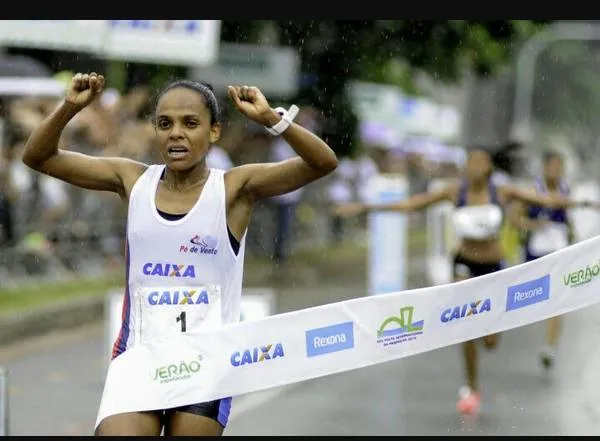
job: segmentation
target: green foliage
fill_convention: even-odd
[[[267,23],[267,20],[243,20],[235,21],[225,20],[221,22],[221,40],[226,42],[247,43],[257,43],[261,31]]]
[[[416,71],[426,72],[436,80],[451,83],[459,80],[466,69],[481,75],[491,75],[511,61],[515,51],[524,40],[539,30],[550,21],[516,20],[477,21],[469,20],[370,20],[302,21],[280,20],[274,22],[280,34],[280,44],[296,47],[301,55],[303,72],[313,74],[317,79],[305,86],[300,97],[307,99],[337,120],[330,131],[332,146],[338,154],[344,156],[353,150],[357,121],[345,95],[346,82],[352,79],[398,85],[406,92],[418,94],[414,81]],[[257,43],[266,21],[222,21],[222,41]]]
[[[8,288],[0,289],[0,315],[7,314],[13,314],[17,311],[29,310],[39,307],[46,306],[58,301],[66,301],[87,296],[96,296],[105,295],[109,290],[121,288],[125,283],[124,274],[120,271],[108,271],[104,276],[97,278],[91,278],[85,277],[63,280],[59,282],[28,283],[22,285],[17,288]]]
[[[469,69],[480,75],[491,75],[511,60],[514,53],[522,41],[541,29],[546,22],[537,22],[524,20],[504,21],[481,21],[460,20],[440,21],[389,20],[371,23],[372,28],[364,33],[361,37],[364,47],[369,49],[364,58],[366,62],[361,70],[361,76],[366,80],[391,59],[399,58],[405,61],[412,70],[423,70],[439,81],[452,82],[458,80],[465,69]]]
[[[574,41],[553,43],[541,53],[538,58],[535,71],[534,110],[535,117],[540,120],[557,124],[562,123],[570,124],[576,121],[582,121],[592,116],[594,121],[598,120],[600,108],[600,72],[599,48],[586,42]]]
[[[580,156],[585,157],[585,166],[597,169],[596,152],[600,135],[600,127],[597,122],[600,118],[600,44],[596,42],[572,41],[553,42],[539,54],[535,67],[533,99],[531,113],[540,130],[549,133],[562,134],[564,139],[568,139],[568,144],[576,150]]]

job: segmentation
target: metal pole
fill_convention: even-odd
[[[511,129],[511,139],[526,142],[531,140],[532,132],[531,122],[533,94],[536,62],[540,54],[552,43],[560,41],[600,40],[600,27],[587,23],[556,23],[527,40],[517,55],[516,70],[515,99],[514,103],[513,122]]]
[[[9,423],[8,400],[8,372],[6,368],[0,366],[0,436],[9,436]]]

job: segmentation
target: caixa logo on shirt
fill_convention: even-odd
[[[207,290],[163,290],[159,291],[157,290],[150,292],[147,296],[148,304],[152,306],[175,305],[190,305],[209,304],[209,296]]]
[[[210,255],[216,255],[218,251],[218,239],[212,236],[208,235],[195,235],[190,239],[188,243],[180,245],[179,252],[186,253],[192,253]]]
[[[143,265],[142,271],[144,275],[153,276],[168,277],[195,278],[195,269],[194,265],[189,265],[170,263],[156,263],[148,262]]]

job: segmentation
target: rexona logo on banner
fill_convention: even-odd
[[[509,287],[507,291],[507,296],[506,311],[514,310],[532,305],[539,302],[549,300],[550,296],[550,275],[546,275],[540,278]]]
[[[307,357],[312,357],[354,348],[354,344],[353,321],[346,322],[319,328],[312,329],[305,332]]]
[[[600,262],[594,262],[596,263],[589,264],[584,267],[579,268],[563,275],[563,281],[564,285],[571,288],[575,288],[586,284],[590,282],[596,278],[600,273]]]

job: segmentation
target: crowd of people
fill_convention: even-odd
[[[64,278],[70,274],[99,274],[111,268],[118,268],[123,259],[125,211],[115,196],[109,193],[89,193],[47,175],[33,173],[20,160],[24,143],[31,132],[57,105],[62,98],[54,96],[22,96],[8,98],[0,97],[3,123],[2,158],[0,165],[0,244],[4,257],[0,270],[0,279],[3,286],[33,276]],[[412,187],[447,172],[448,167],[457,171],[455,161],[445,161],[442,168],[415,152],[403,153],[363,141],[355,156],[340,158],[340,165],[331,175],[305,188],[257,203],[255,213],[261,227],[250,227],[248,234],[248,255],[270,258],[276,268],[285,267],[291,253],[298,248],[326,243],[335,245],[365,226],[361,223],[345,221],[330,211],[328,206],[337,203],[368,200],[368,180],[381,172],[401,172],[412,180]],[[77,152],[102,156],[120,156],[139,161],[160,162],[153,144],[154,129],[147,114],[154,92],[148,85],[139,84],[122,94],[110,88],[69,122],[61,138],[61,145]],[[294,153],[283,139],[274,139],[262,127],[238,117],[224,106],[222,117],[223,127],[221,139],[211,147],[206,159],[208,166],[227,170],[242,163],[279,161]],[[324,118],[318,108],[303,105],[297,118],[298,123],[319,134]],[[298,215],[301,205],[312,215],[303,217]],[[325,222],[314,222],[315,216],[320,216]]]
[[[125,213],[117,198],[109,193],[87,193],[47,175],[32,173],[20,160],[24,143],[31,132],[60,102],[60,97],[25,96],[2,99],[2,158],[0,162],[0,246],[3,251],[0,279],[4,285],[22,278],[36,275],[64,278],[68,272],[83,273],[98,273],[122,262]],[[121,156],[140,161],[159,162],[152,142],[154,131],[147,114],[147,109],[153,95],[149,87],[140,85],[122,95],[111,89],[106,90],[99,99],[76,116],[67,126],[61,138],[61,145],[74,151],[102,156]],[[220,143],[211,146],[206,163],[211,167],[228,169],[241,162],[275,160],[289,154],[289,145],[272,139],[261,127],[239,120],[226,121]],[[299,225],[293,209],[302,199],[309,200],[303,189],[288,196],[267,201],[257,207],[257,215],[265,219],[260,228],[249,232],[249,253],[274,258],[277,263],[283,262],[290,253],[294,244],[290,239]],[[316,130],[318,112],[313,108],[305,107],[299,118],[300,122]],[[322,184],[312,192],[317,194]]]

